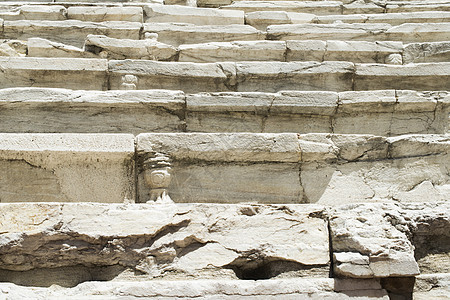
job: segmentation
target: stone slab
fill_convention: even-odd
[[[206,62],[229,61],[283,61],[285,56],[286,48],[285,42],[277,41],[236,41],[232,42],[216,42],[200,44],[180,45],[179,48],[179,61],[194,62]]]
[[[184,6],[174,5],[160,5],[155,4],[143,6],[146,16],[146,22],[157,23],[182,23],[186,22],[197,25],[222,25],[239,24],[244,25],[244,12],[240,11],[220,9],[202,8]]]
[[[133,7],[121,7],[87,6],[72,6],[67,9],[67,15],[68,19],[73,19],[82,21],[95,22],[118,21],[139,22],[143,22],[143,8],[135,6]]]
[[[136,89],[169,89],[182,90],[186,92],[207,91],[227,91],[228,77],[221,65],[213,63],[187,63],[179,62],[175,63],[171,62],[158,62],[146,60],[111,60],[109,63],[109,79],[110,89],[122,89],[123,75],[132,75],[137,77]]]
[[[221,8],[228,9],[240,10],[246,13],[254,12],[259,11],[277,11],[294,12],[309,13],[319,15],[340,14],[342,10],[342,1],[276,1],[236,1],[229,5],[222,6]]]
[[[267,92],[276,92],[282,90],[319,91],[343,91],[352,89],[352,80],[354,69],[354,64],[347,62],[325,62],[321,63],[315,62],[236,62],[237,72],[237,91],[244,92],[262,91]]]
[[[210,299],[219,297],[225,299],[237,298],[244,299],[267,299],[272,300],[281,298],[289,300],[304,300],[313,298],[330,300],[334,299],[338,300],[359,299],[372,299],[389,300],[388,294],[379,285],[376,281],[347,279],[309,278],[300,278],[296,279],[284,279],[265,281],[211,280],[201,280],[191,281],[187,280],[167,281],[120,282],[93,282],[85,283],[73,288],[63,288],[56,290],[45,288],[33,288],[4,283],[0,283],[0,291],[17,298],[50,299],[59,299],[63,297],[67,299],[109,299],[119,297],[127,297],[128,299],[151,298],[177,299],[186,297],[200,299]],[[341,287],[346,288],[341,291]]]
[[[446,62],[440,63],[427,63],[411,64],[400,66],[376,64],[357,64],[354,82],[354,89],[358,90],[391,89],[412,89],[421,91],[440,90],[450,90],[450,63]]]
[[[0,141],[0,169],[1,179],[0,202],[81,202],[85,201],[94,202],[134,202],[134,135],[82,134],[14,134],[2,133]]]
[[[14,57],[0,57],[0,67],[3,71],[0,75],[0,88],[19,87],[60,87],[91,90],[102,90],[107,88],[107,68],[108,70],[107,60],[99,59],[86,59],[54,58],[15,57]]]
[[[302,200],[298,171],[298,164],[300,156],[296,134],[186,134],[142,134],[137,137],[137,149],[140,161],[139,170],[139,202],[146,202],[150,200],[149,189],[145,179],[149,170],[149,163],[159,157],[167,157],[171,162],[173,177],[169,190],[170,197],[176,202],[210,202],[229,203],[250,202],[273,203],[298,203]]]
[[[260,31],[249,25],[196,25],[184,23],[144,23],[144,32],[154,33],[158,33],[158,41],[176,46],[183,44],[193,44],[209,42],[226,42],[248,40],[265,40],[265,33]]]
[[[3,31],[2,38],[19,39],[25,40],[29,38],[38,37],[61,43],[67,44],[81,48],[83,46],[86,36],[90,34],[102,35],[106,35],[113,38],[121,38],[139,40],[142,24],[137,22],[124,22],[116,21],[95,23],[93,22],[85,22],[77,20],[53,21],[20,20],[18,21],[4,21],[3,26]]]
[[[17,20],[39,20],[58,21],[67,19],[67,10],[64,6],[60,5],[23,5],[18,7],[14,6],[10,6],[0,10],[0,18],[4,20],[10,20],[8,21]]]
[[[320,216],[325,208],[319,206],[277,205],[270,206],[252,205],[185,204],[181,205],[137,204],[52,203],[48,204],[0,204],[2,218],[0,252],[0,264],[3,274],[8,270],[11,275],[20,270],[23,282],[33,272],[43,275],[54,269],[63,271],[73,269],[72,278],[65,282],[63,278],[56,279],[60,285],[71,287],[86,280],[78,278],[80,269],[91,270],[95,277],[137,282],[151,279],[180,280],[188,278],[197,279],[250,279],[253,275],[262,279],[279,278],[322,277],[329,272],[330,261],[327,222]],[[51,286],[52,278],[41,278],[41,286]],[[264,268],[266,272],[259,272],[257,268]],[[245,239],[241,236],[246,231]]]
[[[184,125],[185,94],[179,91],[156,90],[138,91],[81,91],[62,89],[27,88],[0,89],[0,132],[24,132],[49,133],[54,132],[77,133],[127,133],[138,134],[144,132],[174,132],[183,131]]]

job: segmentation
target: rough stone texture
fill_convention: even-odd
[[[262,61],[266,60],[271,61],[283,61],[285,56],[286,49],[286,45],[284,42],[272,41],[236,41],[234,42],[216,42],[201,44],[180,45],[179,61],[184,62],[206,62],[229,61]]]
[[[147,17],[146,22],[157,23],[188,23],[198,25],[219,25],[244,24],[244,14],[242,11],[209,9],[210,8],[198,8],[174,5],[158,5],[157,4],[144,6],[144,10]]]
[[[403,59],[404,63],[421,63],[425,62],[450,61],[450,42],[435,42],[433,43],[417,43],[407,44],[404,48],[403,55]]]
[[[416,281],[414,289],[414,300],[425,300],[430,299],[443,300],[448,299],[448,295],[450,294],[450,273],[443,273],[441,274],[434,274],[420,275],[416,277]]]
[[[81,202],[85,201],[94,202],[134,202],[134,140],[132,135],[66,134],[11,134],[3,133],[0,140],[0,187],[0,202]],[[3,220],[2,226],[6,226]]]
[[[300,146],[302,154],[301,181],[306,202],[328,205],[338,205],[347,203],[366,202],[384,202],[389,199],[404,202],[426,202],[448,200],[449,178],[448,174],[449,160],[449,141],[447,135],[439,136],[428,135],[414,136],[403,136],[385,139],[384,137],[353,135],[306,134],[300,136]]]
[[[300,154],[296,134],[142,134],[137,137],[137,149],[139,164],[138,182],[139,202],[146,202],[150,200],[149,187],[144,179],[150,162],[159,156],[167,157],[171,160],[173,178],[168,193],[175,202],[206,202],[235,203],[248,201],[266,203],[300,203],[302,198],[302,191],[298,175]]]
[[[277,299],[281,298],[290,300],[319,299],[336,300],[359,299],[364,300],[374,299],[389,300],[388,295],[375,280],[361,280],[347,279],[343,280],[323,278],[300,278],[296,279],[284,279],[265,281],[208,280],[147,281],[143,282],[89,282],[83,283],[76,287],[66,289],[29,288],[6,283],[0,283],[0,292],[14,298],[53,299],[106,299],[126,297],[128,299],[150,298],[177,299],[183,298],[208,299],[220,298],[227,299],[237,298],[242,299]],[[99,290],[103,292],[99,295]]]
[[[143,22],[143,9],[140,7],[101,7],[93,6],[87,7],[79,6],[81,7],[73,6],[68,8],[67,13],[68,19],[75,19],[83,21],[95,22],[116,21]]]
[[[27,52],[27,46],[25,42],[17,40],[2,40],[0,44],[0,56],[5,56],[22,57],[26,56]]]
[[[158,41],[176,46],[183,44],[193,44],[209,42],[226,42],[246,40],[264,40],[266,35],[262,32],[248,25],[196,25],[184,23],[144,23],[144,32],[154,33],[158,33]]]
[[[136,22],[122,22],[116,21],[96,23],[92,22],[85,22],[77,20],[55,21],[51,21],[41,20],[37,21],[20,20],[16,21],[4,21],[2,38],[19,39],[25,40],[29,38],[38,37],[78,47],[82,47],[84,43],[86,36],[90,34],[101,35],[106,35],[113,38],[139,39],[140,32],[142,25]]]
[[[85,49],[88,54],[94,53],[109,59],[140,59],[164,61],[174,60],[177,54],[177,49],[170,45],[164,44],[152,39],[139,40],[119,39],[112,38],[102,35],[88,35],[85,42]]]
[[[26,275],[40,271],[44,277],[48,268],[60,268],[62,272],[73,270],[75,275],[66,282],[61,278],[59,284],[65,286],[73,286],[79,283],[76,277],[82,275],[83,267],[97,272],[98,279],[106,277],[131,280],[200,278],[223,279],[289,278],[301,276],[320,277],[328,274],[330,261],[327,222],[319,216],[325,211],[322,207],[287,206],[229,205],[194,204],[189,205],[126,205],[78,204],[0,204],[2,218],[0,252],[1,277],[21,270],[23,283],[29,278],[49,287],[49,279]],[[247,236],[242,237],[243,230]]]
[[[56,42],[53,42],[46,39],[38,38],[29,38],[27,42],[27,55],[30,57],[61,57],[84,58],[98,58],[100,57],[90,52],[87,52],[80,48]]]
[[[89,90],[102,90],[107,88],[107,73],[108,65],[106,60],[98,59],[79,59],[75,60],[67,58],[43,58],[9,57],[0,57],[0,68],[2,71],[0,75],[0,88],[37,86],[42,87],[54,87],[81,88]]]
[[[77,133],[81,132],[92,133],[100,132],[107,133],[129,133],[138,134],[144,132],[168,132],[181,131],[184,127],[184,121],[185,94],[179,91],[156,90],[148,91],[78,91],[63,89],[25,88],[0,89],[0,132],[68,132]]]
[[[260,11],[258,12],[253,12],[246,14],[245,18],[246,24],[250,25],[256,28],[261,30],[265,30],[269,25],[280,24],[298,24],[309,23],[317,17],[313,14],[301,13],[281,11]]]
[[[50,6],[46,5],[25,5],[17,7],[9,7],[9,9],[0,9],[0,18],[4,20],[42,20],[55,21],[66,20],[67,10],[64,6],[58,5],[54,5]]]

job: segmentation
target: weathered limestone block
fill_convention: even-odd
[[[6,56],[21,57],[26,56],[27,52],[27,46],[26,42],[17,40],[1,40],[0,43],[0,56]]]
[[[264,40],[266,35],[262,32],[248,25],[202,25],[162,23],[144,23],[144,32],[154,33],[158,33],[158,41],[176,46],[183,44],[193,44],[211,42],[226,42],[246,40]]]
[[[295,39],[300,40],[349,40],[372,41],[376,41],[382,39],[382,35],[380,35],[392,27],[388,24],[378,23],[374,24],[356,23],[354,24],[338,23],[332,24],[304,24],[272,25],[267,28],[268,39],[273,40],[291,40]]]
[[[342,9],[342,1],[281,1],[275,0],[273,1],[236,1],[229,5],[223,6],[220,8],[228,9],[232,9],[244,11],[246,13],[254,12],[259,11],[279,11],[294,12],[309,13],[319,15],[340,14]]]
[[[38,38],[29,38],[27,42],[27,56],[32,57],[61,57],[84,58],[99,58],[99,56],[93,53],[84,51],[83,49],[72,46],[50,41],[46,39]]]
[[[236,62],[238,87],[237,91],[244,92],[256,91],[275,92],[282,90],[300,90],[343,91],[352,89],[352,80],[354,69],[354,64],[347,62],[325,62],[321,63],[315,62]]]
[[[3,133],[0,140],[0,202],[78,202],[82,201],[99,202],[134,202],[134,135],[80,134],[13,134]],[[3,220],[1,227],[7,226]],[[21,208],[17,213],[23,212]]]
[[[147,172],[151,171],[153,162],[162,156],[170,159],[172,170],[172,182],[168,188],[170,197],[176,202],[205,202],[234,203],[251,201],[265,203],[300,203],[302,191],[300,185],[298,171],[300,156],[296,134],[169,134],[142,134],[137,137],[137,148],[139,159],[138,188],[139,194],[139,202],[145,202],[149,200],[149,188],[144,179]]]
[[[262,206],[258,205],[224,205],[210,204],[160,205],[72,203],[54,204],[0,204],[2,239],[0,243],[0,275],[9,282],[20,270],[22,283],[32,279],[28,274],[36,274],[35,279],[58,267],[61,274],[71,270],[77,275],[77,268],[91,273],[91,280],[112,280],[139,281],[153,279],[254,279],[313,277],[327,277],[330,263],[327,221],[321,217],[326,211],[320,206],[279,205]],[[40,286],[49,286],[53,283],[50,278],[40,278]],[[58,282],[64,286],[74,286],[80,282],[70,282]]]
[[[110,37],[117,38],[131,39],[138,40],[140,36],[141,23],[133,22],[122,22],[116,21],[96,23],[90,22],[85,22],[77,20],[55,21],[36,21],[21,20],[17,21],[4,21],[3,30],[3,38],[20,39],[25,40],[29,38],[38,37],[79,47],[83,46],[86,36],[90,34],[102,35],[106,35]]]
[[[450,22],[450,12],[443,12],[445,11],[438,12],[426,11],[424,12],[415,12],[393,13],[386,14],[382,13],[374,14],[366,14],[344,15],[336,15],[320,16],[316,16],[313,21],[315,23],[324,24],[333,23],[337,21],[341,21],[345,23],[386,23],[394,26],[399,25],[406,23],[431,23]]]
[[[230,10],[192,7],[173,5],[160,5],[155,4],[143,6],[147,17],[145,22],[158,23],[187,23],[198,25],[219,25],[244,24],[244,12],[240,11]]]
[[[2,71],[0,74],[0,88],[17,87],[60,87],[91,90],[102,90],[107,88],[107,72],[108,66],[106,60],[98,59],[83,59],[55,58],[10,57],[0,57],[0,68]]]
[[[408,23],[397,26],[395,26],[387,30],[384,34],[384,38],[388,40],[400,40],[405,43],[410,42],[434,42],[445,41],[449,39],[450,29],[450,23],[428,23],[422,24],[412,23]],[[415,34],[411,34],[412,31]]]
[[[424,11],[450,11],[450,4],[445,1],[440,2],[436,1],[432,1],[435,3],[431,3],[430,1],[422,2],[424,1],[400,1],[392,3],[387,3],[386,8],[386,12],[389,13],[415,12]]]
[[[367,91],[345,92],[339,94],[339,103],[336,115],[333,120],[333,132],[342,133],[351,133],[372,134],[386,136],[390,136],[419,133],[423,134],[428,133],[446,133],[449,125],[448,116],[449,103],[446,100],[447,93],[443,92],[421,92],[397,90],[387,90],[385,91]]]
[[[441,201],[449,200],[448,189],[450,178],[446,170],[449,165],[449,149],[450,142],[447,135],[402,136],[388,139],[376,136],[352,135],[308,134],[300,136],[300,146],[302,154],[301,180],[304,191],[304,198],[306,202],[328,205],[335,205],[360,202],[377,202],[391,200],[406,202]]]
[[[414,288],[414,300],[425,300],[430,299],[443,300],[447,299],[450,292],[450,273],[442,273],[440,274],[431,274],[421,275],[417,276]]]
[[[67,13],[68,19],[74,19],[84,21],[94,22],[117,21],[139,22],[143,22],[143,11],[142,7],[133,6],[117,7],[93,6],[72,6],[67,9]]]
[[[24,5],[17,7],[11,7],[7,10],[0,10],[0,18],[6,20],[37,20],[58,21],[67,19],[67,10],[64,6],[58,5]]]
[[[42,300],[62,298],[96,298],[103,297],[110,299],[116,297],[125,297],[129,299],[150,298],[178,299],[183,298],[208,299],[215,298],[264,299],[273,300],[281,298],[291,300],[301,300],[314,299],[337,300],[362,299],[367,300],[372,299],[389,300],[389,296],[376,280],[339,279],[325,278],[295,278],[297,279],[251,280],[177,280],[172,281],[158,280],[138,282],[123,281],[115,282],[86,282],[72,288],[41,288],[20,286],[8,283],[0,283],[0,292],[6,293],[13,298],[24,298]]]
[[[98,54],[98,55],[107,57],[109,59],[139,59],[154,60],[167,61],[174,60],[177,53],[177,49],[170,45],[162,43],[150,38],[142,40],[116,39],[102,35],[88,35],[85,42],[85,52]]]
[[[395,204],[370,205],[366,204],[343,206],[331,211],[330,225],[331,241],[333,249],[335,275],[339,277],[365,278],[382,277],[411,277],[419,274],[419,269],[414,257],[414,247],[408,239],[407,232],[392,223],[391,215],[399,215],[399,209]]]
[[[443,90],[450,90],[450,62],[443,62],[439,63],[424,63],[403,65],[403,66],[375,64],[356,64],[356,72],[354,80],[354,89],[358,90],[391,89],[411,89],[420,91]]]
[[[446,62],[450,61],[450,42],[434,42],[432,43],[414,43],[405,45],[403,53],[403,61],[405,64],[410,63],[436,62]]]
[[[385,10],[383,6],[376,3],[369,2],[363,1],[353,1],[355,2],[344,4],[342,7],[342,13],[345,14],[374,14],[378,13],[380,14],[384,13]]]
[[[177,91],[158,90],[142,91],[78,91],[62,89],[27,88],[0,89],[0,132],[40,132],[95,133],[99,132],[110,133],[129,133],[138,134],[144,132],[175,132],[182,131],[184,127],[184,116],[185,98],[184,93]]]
[[[287,61],[306,61],[310,60],[319,61],[333,61],[362,62],[367,63],[371,62],[384,63],[389,56],[393,54],[401,54],[403,51],[403,44],[400,42],[378,42],[356,41],[345,41],[331,40],[327,41],[311,40],[288,40],[286,42],[288,51],[286,58]]]
[[[228,75],[230,76],[222,66],[224,64],[212,63],[207,63],[201,64],[176,62],[160,62],[141,60],[129,60],[121,61],[112,59],[109,63],[109,83],[111,89],[121,89],[122,77],[124,75],[130,74],[137,77],[137,89],[169,89],[182,90],[186,92],[207,91],[228,91]]]
[[[274,94],[268,93],[214,93],[210,94],[204,93],[188,95],[186,99],[187,109],[187,115],[186,119],[187,131],[198,132],[309,132],[330,132],[330,117],[334,112],[337,106],[337,93],[329,92],[311,92],[287,91]]]
[[[259,11],[257,12],[252,12],[245,15],[245,20],[246,24],[250,25],[260,30],[265,30],[269,25],[284,24],[300,24],[309,23],[317,16],[313,14],[291,12],[281,11]]]
[[[201,44],[180,45],[179,61],[194,62],[206,62],[229,61],[283,61],[285,56],[286,48],[285,42],[279,41],[237,41],[233,42],[216,42]]]

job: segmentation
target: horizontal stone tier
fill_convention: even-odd
[[[0,141],[0,202],[149,202],[180,203],[204,202],[217,203],[317,203],[334,206],[349,203],[399,201],[403,203],[448,200],[450,180],[448,169],[450,142],[448,135],[407,135],[389,138],[371,135],[358,135],[274,133],[220,133],[216,134],[194,133],[156,133],[140,134],[135,138],[131,135],[97,134],[14,134],[2,133]]]
[[[47,287],[53,284],[71,287],[86,281],[103,281],[100,291],[125,296],[128,287],[130,295],[201,297],[204,293],[216,294],[228,287],[227,295],[257,295],[258,291],[268,296],[282,292],[286,295],[319,292],[353,292],[355,296],[382,296],[387,294],[382,288],[390,289],[392,280],[409,280],[431,266],[434,273],[443,273],[449,268],[439,261],[445,258],[448,246],[437,249],[426,242],[434,238],[447,240],[450,227],[449,203],[371,204],[348,205],[331,208],[315,205],[287,205],[147,204],[109,205],[92,203],[0,204],[2,238],[0,242],[0,280],[9,284],[0,283],[0,291],[13,287],[11,283]],[[445,283],[448,276],[420,275],[416,290],[424,290],[433,281]],[[156,294],[153,289],[170,283],[152,279],[177,280],[191,278],[177,283],[183,286],[191,283],[191,288],[173,289],[175,283]],[[93,282],[80,285],[72,290],[79,296],[100,283]],[[331,267],[335,278],[327,278]],[[34,289],[40,293],[46,293],[45,289]],[[271,279],[257,281],[240,279]],[[52,291],[64,291],[60,287]],[[210,278],[217,281],[202,281]],[[341,299],[332,297],[324,299]]]
[[[225,25],[197,25],[185,23],[149,23],[114,21],[102,22],[89,22],[77,20],[51,21],[28,20],[2,21],[3,26],[0,32],[0,38],[5,39],[26,40],[30,38],[43,38],[81,48],[89,35],[104,35],[110,38],[129,39],[130,47],[134,42],[142,44],[142,40],[150,37],[155,38],[160,42],[174,46],[212,42],[253,41],[266,40],[332,40],[355,41],[396,41],[406,43],[429,42],[440,42],[448,40],[450,29],[450,23],[407,23],[395,26],[383,23],[366,23],[300,24],[272,25],[267,27],[267,32],[259,30],[252,26],[239,24]],[[413,30],[415,34],[410,34]]]
[[[130,281],[92,282],[83,283],[73,288],[61,288],[57,290],[49,288],[26,287],[8,283],[0,283],[0,292],[4,293],[13,298],[21,298],[25,297],[31,299],[42,300],[63,298],[72,300],[93,298],[100,299],[107,299],[125,297],[129,299],[138,299],[144,297],[148,299],[177,299],[184,298],[207,299],[216,298],[229,299],[233,298],[246,299],[262,298],[272,300],[282,298],[288,300],[305,300],[313,298],[328,300],[346,300],[356,297],[360,299],[370,299],[389,300],[388,294],[376,280],[367,280],[320,278],[299,278],[292,279],[264,281],[213,280],[192,280],[188,281],[178,280],[171,281],[163,280],[135,282]],[[62,276],[60,271],[57,276]]]
[[[318,15],[356,14],[393,13],[428,11],[450,11],[450,3],[447,1],[395,1],[386,3],[386,5],[378,5],[372,2],[367,3],[356,1],[354,3],[344,4],[340,1],[279,1],[275,0],[269,1],[234,1],[232,4],[224,5],[230,3],[230,0],[201,0],[196,3],[207,1],[226,1],[229,3],[220,3],[220,7],[224,9],[231,9],[244,11],[246,13],[258,11],[280,11],[293,12],[310,13]]]
[[[348,62],[247,62],[200,63],[178,62],[161,62],[145,60],[123,60],[56,58],[12,57],[0,57],[0,67],[3,71],[0,75],[0,88],[19,87],[44,87],[94,90],[145,89],[165,89],[182,90],[189,93],[202,92],[223,92],[227,91],[250,92],[274,92],[286,90],[315,91],[313,90],[328,91],[374,90],[385,89],[446,90],[450,90],[450,63],[425,63],[402,65],[368,64],[355,64]]]
[[[371,134],[385,136],[393,136],[405,134],[415,134],[446,133],[449,129],[449,115],[450,104],[448,92],[382,91],[358,92],[311,92],[287,91],[276,93],[244,93],[234,92],[187,94],[180,91],[158,90],[126,91],[83,91],[60,89],[32,88],[12,88],[0,90],[0,132],[41,132],[130,133],[137,134],[145,132],[275,132],[361,134]]]
[[[202,63],[206,62],[269,61],[343,61],[359,63],[403,64],[429,62],[446,62],[450,60],[450,42],[440,42],[404,44],[400,42],[339,41],[335,40],[324,41],[314,40],[266,41],[239,41],[181,45],[176,47],[150,39],[140,40],[116,39],[100,35],[88,35],[83,49],[39,38],[31,38],[26,42],[14,40],[7,40],[0,44],[0,49],[9,56],[49,57],[96,58],[119,59],[141,59],[161,61],[196,62]]]
[[[341,14],[321,16],[317,16],[313,13],[282,11],[265,11],[251,12],[244,15],[244,11],[234,10],[203,8],[175,5],[145,4],[130,6],[114,6],[96,5],[82,6],[78,5],[66,7],[62,5],[37,5],[0,5],[0,18],[8,21],[19,20],[44,20],[48,21],[77,20],[93,22],[119,21],[138,22],[161,23],[167,22],[172,23],[190,23],[198,25],[215,25],[248,24],[264,31],[267,26],[277,24],[314,23],[332,23],[338,21],[349,23],[388,23],[392,25],[399,25],[405,23],[433,23],[450,21],[449,11],[426,11],[395,13],[385,13],[381,11],[371,14]]]

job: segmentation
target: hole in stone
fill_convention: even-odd
[[[380,283],[383,288],[388,292],[389,298],[391,300],[413,300],[413,292],[415,281],[415,277],[388,277],[386,278],[381,278]]]
[[[251,261],[243,264],[239,259],[226,267],[233,270],[238,278],[244,280],[261,280],[275,278],[280,278],[311,277],[328,277],[329,269],[323,266],[308,266],[295,262],[283,260],[264,261],[260,262]]]
[[[117,277],[126,271],[134,272],[126,268],[118,265],[111,266],[89,267],[79,265],[75,266],[50,268],[43,268],[24,271],[15,271],[0,269],[0,282],[8,282],[23,286],[48,287],[52,285],[58,285],[64,287],[73,287],[81,283],[88,281],[110,281]]]

